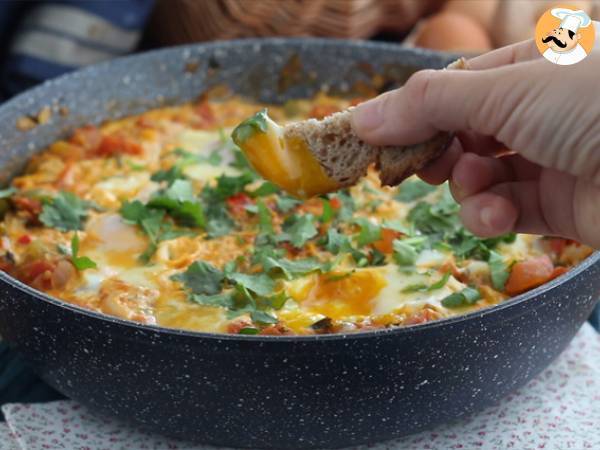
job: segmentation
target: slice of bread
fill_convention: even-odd
[[[367,144],[358,137],[351,126],[351,108],[344,111],[333,114],[321,120],[311,119],[287,125],[284,129],[285,138],[301,138],[306,142],[313,155],[319,162],[328,176],[338,182],[342,188],[353,185],[366,174],[369,166],[374,163],[379,173],[382,184],[391,186],[396,185],[419,170],[442,153],[454,138],[452,133],[440,132],[427,141],[419,144],[408,146],[374,146]],[[446,69],[466,69],[466,61],[462,58],[449,65]]]

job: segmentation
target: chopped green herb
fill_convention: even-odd
[[[410,285],[404,288],[401,292],[407,293],[408,292],[428,292],[439,289],[443,288],[446,284],[450,277],[450,272],[446,272],[441,279],[431,285],[427,285],[422,283]]]
[[[254,335],[259,334],[260,330],[256,328],[248,327],[246,327],[239,330],[238,334],[247,335]]]
[[[324,265],[314,258],[307,258],[303,259],[291,260],[284,258],[275,258],[271,256],[265,256],[261,261],[264,271],[268,273],[279,269],[287,279],[290,280],[298,276],[301,276],[314,271],[320,270]]]
[[[185,272],[171,276],[171,279],[182,282],[194,294],[206,296],[213,296],[220,294],[225,277],[222,271],[207,262],[201,261],[196,261],[189,266]]]
[[[61,191],[52,199],[45,201],[39,219],[45,226],[49,227],[56,228],[62,231],[79,230],[83,230],[83,222],[87,217],[87,209],[91,207],[91,204],[81,199],[72,193],[64,191]]]
[[[300,248],[309,240],[317,235],[318,231],[314,224],[314,217],[310,214],[306,214],[302,215],[293,215],[286,220],[283,225],[283,233],[277,236],[277,241],[289,241],[295,248]]]
[[[382,234],[380,225],[374,223],[368,219],[360,217],[354,220],[355,224],[359,225],[360,231],[358,235],[357,242],[360,247],[372,243],[381,239]]]
[[[398,265],[403,266],[413,266],[417,260],[418,254],[414,246],[406,242],[406,240],[401,240],[397,239],[393,241],[393,255],[395,260]]]
[[[79,256],[79,238],[76,232],[71,239],[71,261],[75,268],[80,271],[97,268],[97,264],[87,256]]]
[[[2,189],[0,191],[0,199],[2,199],[10,197],[15,193],[18,191],[15,188],[11,187],[8,188]]]
[[[180,165],[174,165],[167,170],[160,170],[154,173],[151,177],[151,181],[162,182],[166,182],[169,186],[173,184],[176,180],[182,180],[186,178]]]
[[[237,272],[235,273],[228,274],[228,279],[233,281],[237,284],[252,292],[261,296],[267,296],[271,294],[275,287],[275,282],[268,276],[264,274],[246,274]]]
[[[259,197],[266,196],[280,192],[280,189],[274,184],[270,182],[266,181],[259,188],[249,193],[253,197]]]
[[[451,294],[440,301],[444,307],[453,308],[462,307],[472,305],[476,303],[481,297],[481,295],[478,289],[471,287],[465,287],[462,291],[455,293]]]
[[[162,209],[166,211],[181,224],[185,226],[196,227],[204,227],[205,223],[205,219],[202,207],[195,197],[193,191],[191,182],[184,180],[175,180],[172,185],[165,190],[158,193],[148,202],[147,206],[151,208]]]
[[[493,288],[499,291],[503,292],[506,283],[509,277],[509,272],[508,267],[501,255],[493,251],[490,251],[489,254],[488,264],[490,269],[490,274],[492,282]]]
[[[288,195],[280,194],[276,199],[276,205],[278,210],[283,213],[287,213],[293,209],[297,206],[301,204],[301,201]]]
[[[349,238],[345,235],[341,233],[336,229],[332,227],[330,227],[327,232],[326,236],[325,245],[325,249],[333,254],[337,254],[341,252],[347,252],[351,251],[352,247]]]
[[[238,146],[242,146],[245,141],[257,132],[266,133],[268,129],[268,124],[267,122],[268,118],[266,109],[262,110],[251,117],[245,120],[234,129],[231,135],[232,139]]]
[[[406,180],[399,186],[398,191],[394,197],[397,200],[403,202],[412,202],[420,199],[428,194],[433,192],[437,189],[436,186],[431,185],[420,180]]]
[[[259,221],[259,232],[261,233],[270,234],[274,233],[272,222],[272,218],[271,213],[269,209],[262,200],[258,200],[256,204]]]
[[[331,221],[334,215],[334,210],[329,199],[322,199],[323,211],[321,215],[318,219],[320,222],[325,223]]]

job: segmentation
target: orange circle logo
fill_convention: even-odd
[[[562,65],[571,65],[583,60],[591,51],[594,45],[595,35],[594,25],[591,19],[585,11],[572,8],[559,6],[548,10],[541,16],[536,25],[535,40],[538,49],[544,58],[555,64]]]

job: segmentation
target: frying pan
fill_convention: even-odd
[[[600,291],[600,256],[597,252],[573,270],[551,282],[490,309],[422,325],[349,334],[292,337],[220,335],[185,331],[137,324],[91,312],[49,297],[0,272],[0,334],[18,349],[47,383],[100,414],[117,417],[145,429],[186,440],[223,446],[284,449],[297,448],[341,447],[387,440],[467,416],[493,404],[534,377],[562,351],[591,312]],[[171,48],[111,61],[52,80],[0,106],[0,179],[7,182],[31,156],[75,127],[140,112],[152,107],[191,100],[208,87],[223,83],[245,96],[273,102],[311,95],[327,85],[342,90],[371,77],[363,64],[401,83],[414,69],[446,66],[449,56],[385,44],[311,39],[269,39],[224,42]],[[45,106],[51,106],[54,113],[50,121],[23,132],[14,126],[19,116],[34,115]],[[281,79],[282,68],[293,68],[293,84]]]

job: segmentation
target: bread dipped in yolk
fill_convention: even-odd
[[[264,178],[272,182],[285,191],[298,198],[307,198],[337,190],[341,187],[339,183],[328,176],[319,162],[312,154],[307,142],[299,137],[286,137],[281,126],[268,117],[265,109],[241,123],[232,133],[232,139],[241,149],[254,169]]]

